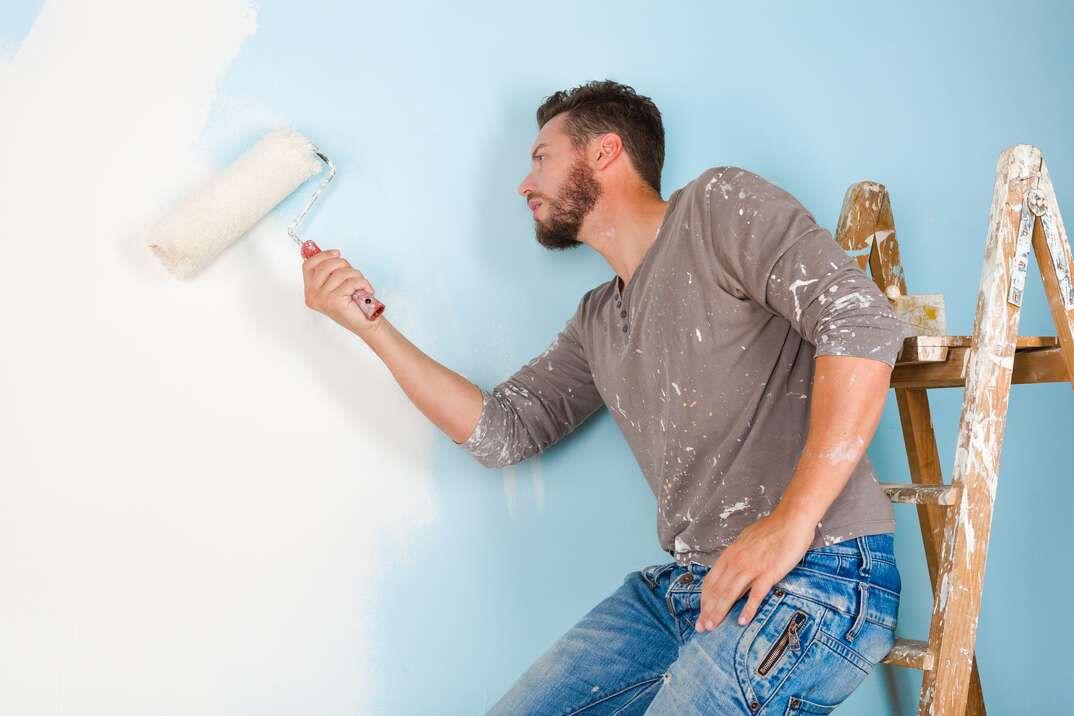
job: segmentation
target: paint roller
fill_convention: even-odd
[[[328,174],[287,229],[287,233],[299,246],[304,259],[319,253],[321,249],[311,240],[301,240],[296,232],[297,227],[335,174],[335,166],[312,142],[295,129],[284,127],[267,132],[256,144],[164,215],[147,233],[147,245],[172,275],[179,279],[186,279],[194,275],[245,234],[277,205],[304,183],[328,167]],[[368,319],[374,320],[386,307],[368,291],[359,288],[350,296]]]

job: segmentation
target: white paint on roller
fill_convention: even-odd
[[[0,72],[0,196],[4,202],[5,260],[0,261],[0,300],[6,308],[0,420],[0,558],[5,582],[0,594],[0,712],[126,716],[165,712],[214,716],[237,713],[371,713],[378,686],[368,629],[389,596],[377,592],[384,572],[406,560],[409,541],[434,519],[427,452],[436,434],[368,349],[334,323],[304,307],[298,249],[285,232],[292,215],[273,214],[188,283],[176,281],[144,246],[145,229],[231,159],[199,156],[196,148],[223,75],[257,24],[249,6],[241,0],[97,0],[91,3],[48,0],[28,35]],[[267,129],[298,119],[248,107],[219,119],[229,135],[254,143]],[[328,248],[334,242],[317,234],[316,213],[334,202],[329,189],[304,224],[307,237]],[[333,138],[309,135],[331,158]],[[389,292],[384,301],[398,312],[402,303]]]
[[[281,201],[325,167],[310,140],[292,127],[282,127],[269,132],[252,147],[213,176],[209,181],[164,216],[148,231],[147,244],[171,273],[181,279],[189,278],[213,260],[228,246],[238,240]]]

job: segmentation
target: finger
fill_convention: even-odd
[[[696,625],[699,631],[704,631],[711,622],[711,616],[714,612],[716,603],[722,593],[726,588],[727,582],[733,575],[734,565],[727,559],[725,552],[705,577],[702,588],[701,610]]]
[[[750,587],[749,597],[739,617],[738,621],[739,625],[746,625],[753,619],[761,602],[768,593],[773,583],[768,580],[756,579]]]
[[[728,555],[729,550],[725,550],[717,559],[703,578],[703,588],[715,586],[724,575],[730,563],[730,559]]]
[[[331,273],[342,267],[346,267],[350,265],[346,260],[337,257],[327,259],[319,265],[313,268],[311,276],[311,282],[315,289],[321,289]]]
[[[356,277],[350,277],[340,287],[333,301],[338,301],[342,304],[341,311],[352,311],[357,309],[362,313],[365,320],[372,320],[365,310],[360,298],[358,296],[358,292],[363,289],[371,291],[367,280]]]
[[[745,581],[747,584],[751,576],[747,574],[747,567],[732,559],[728,559],[717,579],[710,584],[711,593],[713,598],[709,600],[710,609],[707,615],[710,619],[717,605],[724,596],[734,588],[736,583]]]
[[[735,569],[734,558],[736,551],[734,544],[721,553],[704,577],[702,587],[701,613],[695,625],[699,631],[704,631],[706,622],[712,612],[712,606],[724,587],[724,581],[729,577],[729,573]]]
[[[725,570],[727,565],[727,555],[726,550],[716,561],[704,577],[704,583],[715,584]]]
[[[722,622],[730,608],[742,595],[754,576],[748,572],[739,572],[729,579],[725,584],[719,585],[718,596],[707,614],[703,614],[699,620],[703,623],[706,629],[714,629]]]
[[[329,250],[323,250],[303,260],[303,270],[305,271],[313,269],[325,261],[332,258],[338,257],[341,252],[337,249],[331,249]]]
[[[359,270],[349,267],[337,269],[330,274],[323,285],[322,290],[326,293],[335,293],[344,282],[350,278],[355,277],[365,279]]]
[[[323,251],[304,260],[302,267],[305,284],[310,285],[316,280],[316,270],[325,262],[339,257],[337,250],[331,250],[329,251]]]
[[[365,278],[358,276],[352,276],[343,282],[338,291],[340,295],[350,298],[358,290],[363,289],[372,293],[372,287]]]

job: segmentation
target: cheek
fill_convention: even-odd
[[[560,198],[560,192],[563,186],[557,185],[553,187],[550,187],[541,194],[544,198],[544,204],[547,206],[555,206],[559,204]]]

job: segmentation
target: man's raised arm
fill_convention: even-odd
[[[576,326],[585,299],[584,295],[574,315],[546,350],[488,392],[429,357],[403,336],[383,315],[370,322],[350,298],[356,289],[374,290],[364,275],[339,256],[338,250],[328,250],[304,260],[305,305],[324,314],[363,339],[383,361],[410,400],[431,421],[482,464],[491,468],[514,464],[548,447],[574,429],[604,403],[595,385]]]
[[[464,441],[455,441],[482,464],[491,468],[515,464],[543,450],[571,432],[602,405],[603,401],[595,386],[578,332],[577,322],[584,300],[584,296],[576,312],[545,351],[529,361],[511,376],[497,385],[489,392],[482,390],[482,409],[472,432]]]

